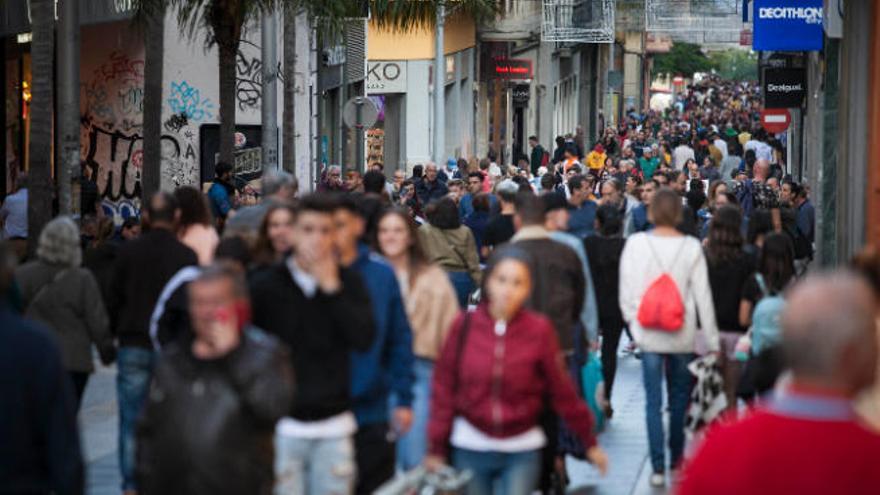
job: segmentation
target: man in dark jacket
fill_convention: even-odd
[[[6,303],[11,282],[7,250],[0,244],[0,377],[0,395],[2,402],[0,409],[0,493],[53,493],[61,495],[78,495],[84,492],[84,474],[79,442],[72,385],[62,365],[60,353],[49,330],[16,316]]]
[[[549,232],[544,228],[545,218],[544,203],[540,198],[530,193],[520,193],[516,199],[516,211],[514,222],[518,231],[510,241],[530,254],[532,262],[533,286],[532,294],[529,304],[532,309],[548,316],[555,326],[562,350],[566,353],[574,349],[574,329],[579,322],[585,299],[586,283],[581,261],[571,248],[550,238]]]
[[[182,267],[197,265],[197,258],[193,251],[178,241],[173,229],[181,213],[172,194],[160,191],[150,198],[144,215],[149,229],[137,239],[124,244],[120,249],[111,281],[108,305],[112,331],[117,335],[120,348],[118,354],[117,394],[120,422],[120,465],[123,491],[133,491],[137,489],[134,477],[135,461],[135,423],[146,397],[153,367],[154,355],[149,334],[150,317],[163,287]]]
[[[276,422],[290,409],[293,381],[288,351],[278,340],[249,325],[246,319],[248,294],[244,278],[238,268],[231,264],[208,267],[188,287],[190,317],[194,334],[167,347],[157,365],[149,396],[138,430],[138,472],[140,494],[186,493],[191,494],[271,494],[273,486],[273,435]]]
[[[251,282],[254,324],[279,338],[290,347],[295,378],[296,398],[286,417],[279,422],[276,431],[276,486],[279,493],[351,493],[355,472],[352,439],[357,427],[351,399],[350,362],[352,351],[367,351],[372,343],[375,331],[370,298],[358,274],[339,265],[334,253],[333,199],[312,194],[301,201],[294,225],[294,253],[282,262],[254,275]]]
[[[536,136],[529,136],[529,144],[532,148],[530,156],[530,170],[533,177],[537,177],[539,168],[542,166],[545,152],[544,148],[540,145]]]
[[[417,184],[416,189],[416,193],[422,204],[426,206],[431,202],[447,195],[448,189],[445,183],[438,178],[438,172],[437,165],[433,163],[428,163],[425,167],[425,175]]]
[[[395,445],[389,438],[389,415],[388,406],[390,392],[394,392],[395,402],[391,428],[396,435],[402,435],[411,427],[414,374],[414,361],[411,330],[405,311],[399,286],[393,269],[383,258],[371,252],[367,245],[359,242],[364,233],[366,223],[353,197],[345,196],[339,199],[334,216],[336,227],[336,245],[342,264],[360,274],[370,296],[377,336],[367,352],[355,352],[352,356],[352,398],[358,423],[358,431],[355,437],[358,478],[356,493],[371,494],[394,475],[395,459]]]

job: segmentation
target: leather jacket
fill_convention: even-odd
[[[141,494],[270,494],[273,486],[273,436],[275,423],[291,408],[293,377],[287,348],[276,339],[251,326],[244,330],[239,348],[216,360],[199,360],[191,352],[191,338],[164,349],[155,370],[149,394],[138,429],[137,473]]]

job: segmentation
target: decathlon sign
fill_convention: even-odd
[[[754,0],[754,36],[753,49],[764,51],[820,51],[823,46],[823,0]]]

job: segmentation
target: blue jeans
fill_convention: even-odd
[[[136,451],[135,438],[135,428],[148,392],[155,359],[153,351],[147,349],[135,347],[123,347],[118,350],[117,361],[117,396],[120,423],[119,432],[119,461],[122,478],[122,491],[136,489],[135,478],[135,455]]]
[[[274,495],[294,495],[331,494],[348,495],[353,493],[356,476],[356,465],[353,438],[349,436],[330,438],[308,439],[275,434],[275,481]]]
[[[530,495],[533,491],[540,475],[541,459],[541,450],[536,450],[516,453],[480,452],[454,448],[452,454],[453,466],[458,470],[469,470],[473,473],[473,477],[469,483],[465,493],[469,495]]]
[[[666,471],[662,406],[662,381],[665,373],[669,406],[669,432],[668,443],[672,468],[677,468],[683,456],[684,446],[684,427],[691,389],[693,385],[693,378],[687,368],[688,364],[695,358],[694,354],[687,353],[677,354],[663,354],[643,352],[642,357],[643,380],[646,394],[646,418],[652,467],[655,473],[662,473]]]
[[[447,271],[451,283],[457,295],[459,304],[462,309],[467,309],[468,305],[468,298],[474,289],[474,285],[469,273],[461,271]]]
[[[414,371],[416,379],[413,389],[414,397],[412,405],[413,415],[413,423],[410,430],[397,441],[397,458],[398,468],[405,471],[415,468],[421,464],[427,451],[427,429],[430,411],[430,403],[431,385],[434,366],[433,361],[422,358],[416,358],[414,365]]]

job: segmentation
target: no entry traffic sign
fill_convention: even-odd
[[[774,134],[781,133],[787,130],[791,122],[791,117],[790,112],[786,109],[766,109],[761,112],[761,124],[767,132]]]

